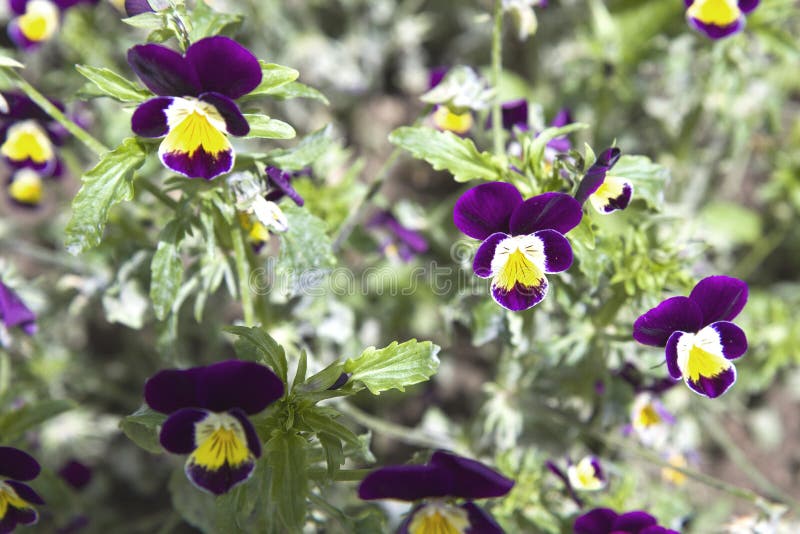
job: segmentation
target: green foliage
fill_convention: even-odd
[[[27,431],[60,414],[73,408],[72,403],[64,400],[44,400],[27,404],[16,409],[5,411],[0,414],[0,434],[4,443],[12,442],[20,437]]]
[[[344,368],[345,372],[352,373],[351,380],[355,382],[361,382],[371,393],[376,395],[391,389],[405,390],[405,387],[428,380],[438,369],[439,365],[438,353],[441,348],[428,341],[418,342],[415,338],[401,344],[396,341],[381,349],[371,347],[364,350],[358,358],[346,360]]]
[[[332,130],[330,126],[327,126],[305,137],[294,148],[286,150],[279,150],[271,152],[268,157],[269,163],[285,171],[299,171],[304,169],[310,165],[326,151],[332,142],[331,135]]]
[[[609,174],[627,179],[633,184],[633,198],[642,198],[650,208],[659,212],[664,206],[664,187],[669,180],[670,174],[668,169],[653,162],[645,156],[637,156],[623,155]]]
[[[272,119],[264,115],[248,114],[244,114],[245,118],[250,126],[250,130],[246,137],[247,138],[289,139],[295,138],[296,133],[292,126],[282,121],[276,119]]]
[[[275,506],[280,522],[287,533],[301,533],[307,511],[306,495],[308,491],[308,482],[306,474],[306,441],[297,434],[291,433],[276,432],[266,444],[264,453],[272,469],[271,487],[270,492],[274,499]]]
[[[269,366],[286,384],[288,365],[284,349],[270,336],[263,329],[238,326],[228,326],[225,330],[240,337],[235,344],[237,353],[241,359],[259,362]]]
[[[167,417],[166,415],[152,410],[148,407],[142,406],[137,411],[121,420],[119,426],[125,435],[140,447],[152,453],[159,453],[163,452],[158,435],[159,427],[163,424]]]
[[[280,65],[260,61],[262,72],[262,82],[247,96],[256,96],[260,95],[271,94],[270,91],[274,91],[283,86],[295,81],[299,77],[299,72],[294,69]]]
[[[164,320],[172,308],[181,286],[184,269],[180,254],[180,245],[185,229],[180,220],[173,220],[161,232],[155,254],[151,263],[151,274],[150,297],[156,316],[159,320]]]
[[[150,92],[142,89],[137,85],[109,69],[93,67],[85,65],[75,65],[78,72],[88,79],[91,84],[86,86],[81,93],[89,97],[107,96],[121,102],[126,102],[139,103],[153,96]]]
[[[325,222],[307,211],[295,206],[287,206],[283,211],[288,221],[289,229],[281,235],[281,248],[277,263],[277,275],[286,281],[289,295],[297,295],[305,291],[315,291],[329,271],[335,266],[336,260],[333,255],[331,239],[327,236]]]

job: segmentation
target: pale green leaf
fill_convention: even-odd
[[[264,363],[269,366],[286,384],[288,365],[284,349],[268,334],[260,328],[239,326],[228,326],[223,329],[240,337],[235,344],[237,355],[242,359]]]
[[[670,173],[668,169],[651,161],[647,156],[637,156],[623,155],[609,173],[630,181],[633,186],[633,199],[639,198],[644,200],[651,209],[660,210],[663,206],[663,191],[666,183],[669,179]]]
[[[84,65],[76,65],[77,71],[92,83],[82,93],[91,96],[107,96],[122,102],[141,102],[153,96],[151,93],[141,88],[120,75],[106,68],[100,68]]]
[[[299,82],[294,81],[268,90],[264,93],[282,100],[298,98],[302,98],[316,100],[328,105],[330,104],[329,100],[321,92],[314,88]]]
[[[327,151],[332,142],[330,125],[329,125],[302,138],[296,147],[290,149],[274,151],[269,155],[269,162],[273,165],[287,171],[298,171],[307,167]]]
[[[245,114],[244,116],[250,127],[250,132],[244,137],[247,138],[291,139],[295,137],[296,133],[293,127],[287,123],[276,119],[272,119],[265,115],[253,114]]]
[[[156,250],[151,263],[151,274],[150,297],[156,317],[160,320],[164,320],[170,312],[179,292],[183,278],[183,264],[180,254],[180,243],[183,236],[183,231],[180,220],[172,220],[161,232]]]
[[[0,434],[4,443],[10,442],[21,436],[26,431],[72,408],[72,404],[64,400],[44,400],[23,405],[19,408],[3,412],[0,416]]]
[[[318,288],[323,279],[334,266],[336,261],[332,251],[332,243],[326,232],[326,223],[305,209],[290,204],[282,210],[288,221],[288,230],[281,234],[281,242],[276,272],[292,295],[296,295],[305,290],[311,290]]]
[[[308,490],[308,486],[306,458],[306,440],[296,434],[278,432],[265,444],[265,455],[272,471],[271,494],[277,509],[277,514],[286,532],[293,534],[301,532],[306,516],[308,506],[306,501]]]
[[[152,453],[159,453],[163,452],[159,439],[159,427],[163,424],[167,417],[166,415],[152,410],[146,406],[142,406],[137,411],[121,420],[119,426],[125,435],[140,447]]]
[[[438,370],[439,364],[438,354],[440,347],[428,341],[422,342],[413,339],[400,344],[396,341],[383,349],[367,348],[358,358],[346,360],[345,371],[352,373],[351,380],[361,382],[374,394],[391,389],[405,390],[405,387],[426,381]]]
[[[271,63],[260,61],[262,72],[262,81],[252,92],[248,93],[248,96],[267,94],[281,86],[288,84],[296,80],[299,75],[298,71],[289,67]]]

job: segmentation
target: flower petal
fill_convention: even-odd
[[[16,293],[0,281],[0,318],[7,328],[11,328],[15,326],[20,326],[25,333],[32,336],[36,331],[36,316],[22,301],[16,294]]]
[[[605,215],[617,210],[622,210],[626,208],[630,202],[633,192],[633,187],[630,182],[621,178],[615,176],[607,175],[605,180],[597,190],[589,197],[589,201],[597,212]]]
[[[148,0],[125,0],[124,4],[124,8],[126,13],[128,17],[130,17],[144,13],[149,12],[153,12],[155,11],[149,3]]]
[[[513,185],[502,182],[491,182],[474,187],[467,191],[459,198],[454,207],[453,218],[456,227],[467,236],[482,240],[497,232],[509,232],[509,221],[515,209],[522,204],[522,197],[519,191]]]
[[[561,108],[556,114],[550,124],[551,127],[562,127],[572,123],[573,119],[569,108]]]
[[[634,323],[633,332],[633,338],[641,344],[664,347],[672,333],[677,331],[696,332],[702,327],[702,313],[695,303],[688,298],[683,296],[669,298],[639,317]]]
[[[582,210],[580,204],[568,194],[556,192],[549,192],[531,198],[525,201],[516,208],[510,218],[510,229],[512,235],[531,234],[540,230],[550,229],[555,230],[562,234],[566,234],[572,229],[579,224],[582,217]]]
[[[78,461],[73,459],[64,464],[58,472],[59,477],[77,490],[81,490],[88,485],[92,478],[93,474],[92,470],[84,464]]]
[[[738,6],[742,13],[747,14],[753,11],[760,4],[760,0],[738,0]]]
[[[676,349],[678,366],[683,377],[689,387],[699,394],[712,398],[722,395],[734,382],[736,378],[736,371],[734,366],[725,356],[725,348],[719,331],[709,326],[702,329],[695,334],[691,333],[683,333],[678,340]],[[730,353],[735,355],[741,348],[741,337],[726,326],[719,327],[731,337]]]
[[[245,433],[248,448],[256,459],[261,456],[261,442],[253,425],[242,410],[238,409],[231,409],[228,413],[239,421]]]
[[[495,498],[505,495],[513,488],[515,482],[478,461],[458,456],[448,452],[439,450],[433,454],[430,461],[430,465],[440,467],[449,473],[453,482],[453,486],[448,494],[450,496],[468,499]]]
[[[215,36],[202,39],[192,44],[186,51],[186,58],[193,67],[203,91],[220,93],[232,99],[238,98],[250,92],[258,86],[262,79],[262,73],[260,65],[256,57],[247,49],[232,39],[222,36]]]
[[[255,465],[255,460],[251,457],[237,464],[232,465],[227,463],[216,469],[209,469],[194,461],[191,455],[185,464],[185,472],[190,481],[197,487],[207,491],[215,495],[220,495],[226,493],[235,486],[244,482],[252,475]]]
[[[148,100],[139,105],[132,116],[131,121],[131,127],[133,132],[142,137],[154,138],[165,136],[168,132],[167,117],[165,111],[173,102],[173,98],[169,97],[157,97]]]
[[[665,349],[667,368],[670,375],[673,379],[681,379],[682,374],[678,365],[678,353],[677,349],[679,339],[686,333],[681,331],[676,331],[670,335],[666,344]]]
[[[632,511],[620,515],[616,518],[610,531],[633,532],[637,532],[640,530],[657,524],[657,520],[651,515],[643,511]]]
[[[542,230],[533,234],[542,241],[544,245],[545,265],[545,273],[557,273],[567,270],[573,264],[573,253],[569,241],[561,234],[554,230]]]
[[[235,155],[232,146],[223,133],[215,129],[202,118],[193,117],[184,121],[179,127],[172,129],[159,146],[159,158],[166,167],[190,178],[202,178],[208,180],[231,171],[233,167]]]
[[[248,135],[250,127],[246,119],[235,102],[223,94],[214,92],[208,92],[200,95],[199,99],[212,104],[222,116],[225,121],[227,130],[231,135],[240,136]]]
[[[483,241],[476,252],[473,262],[473,268],[476,275],[482,278],[489,278],[492,274],[491,265],[495,255],[495,251],[498,244],[510,236],[501,232],[499,232],[491,235]]]
[[[179,454],[189,454],[194,451],[196,447],[195,438],[195,425],[209,416],[209,412],[205,410],[194,408],[183,408],[171,414],[162,426],[159,436],[159,440],[164,449],[172,453]]]
[[[609,170],[615,165],[621,156],[621,152],[619,148],[609,148],[600,154],[586,173],[579,186],[574,198],[581,204],[582,204],[601,187]]]
[[[0,477],[23,481],[28,481],[37,477],[40,471],[40,465],[32,456],[21,450],[11,447],[0,447]]]
[[[748,297],[748,286],[744,281],[726,276],[713,276],[702,279],[694,288],[689,297],[702,313],[702,320],[703,326],[719,321],[730,321],[738,315],[746,304]]]
[[[737,32],[744,28],[745,22],[744,14],[738,6],[732,6],[726,2],[713,2],[709,0],[697,0],[690,5],[686,13],[686,17],[690,26],[712,39],[719,39]]]
[[[295,202],[295,204],[302,207],[304,204],[304,200],[291,184],[292,174],[273,166],[268,166],[266,170],[268,183],[273,190],[269,191],[265,198],[270,201],[276,202],[286,195]]]
[[[504,534],[504,530],[500,526],[487,511],[470,501],[460,507],[467,512],[470,526],[464,534]]]
[[[686,379],[686,383],[692,390],[701,395],[710,398],[717,398],[723,394],[735,383],[737,376],[736,368],[732,364],[731,366],[715,376],[707,377],[702,375],[696,380],[689,378]]]
[[[15,490],[18,496],[28,503],[33,504],[43,505],[46,503],[39,494],[28,485],[17,481],[8,480],[4,482]]]
[[[503,103],[501,108],[501,112],[503,128],[507,130],[511,130],[516,127],[524,131],[529,130],[528,119],[528,102],[524,98]]]
[[[512,311],[522,311],[531,308],[543,300],[547,294],[548,290],[548,283],[545,277],[539,279],[537,284],[529,286],[517,283],[511,288],[505,288],[500,286],[492,285],[491,292],[495,301],[503,307]]]
[[[708,326],[719,334],[720,342],[722,346],[722,351],[725,358],[731,360],[741,357],[747,351],[748,345],[746,336],[742,329],[730,322],[726,321],[718,321]]]
[[[596,508],[578,517],[575,521],[573,527],[574,534],[602,534],[611,533],[614,522],[617,518],[619,514],[608,508]]]
[[[397,465],[383,467],[371,472],[364,478],[359,486],[358,492],[359,498],[364,500],[387,499],[396,499],[411,502],[427,498],[448,496],[452,486],[452,481],[448,472],[438,466],[430,465]]]
[[[157,95],[166,96],[195,96],[201,92],[201,87],[199,79],[192,65],[179,52],[158,44],[147,44],[133,46],[128,52],[127,57],[128,62],[134,72],[141,80],[147,88]]]

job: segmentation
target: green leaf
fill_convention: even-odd
[[[344,425],[334,419],[340,415],[337,411],[324,407],[311,407],[302,411],[301,416],[303,420],[314,433],[324,432],[334,437],[344,443],[355,447],[359,447],[359,438],[354,432]]]
[[[340,362],[334,362],[324,369],[310,377],[298,386],[295,386],[295,390],[301,394],[312,392],[324,391],[331,387],[337,380],[343,371],[343,364]]]
[[[195,42],[203,38],[222,34],[224,30],[229,29],[234,32],[234,27],[240,25],[242,21],[242,16],[236,14],[222,13],[215,11],[204,2],[197,2],[191,12],[189,37],[191,42]]]
[[[623,155],[609,174],[629,180],[633,186],[633,199],[642,198],[651,209],[660,210],[664,204],[663,197],[663,191],[666,183],[669,179],[670,173],[668,169],[651,161],[647,156],[637,156]]]
[[[292,534],[300,533],[305,522],[307,507],[306,499],[308,491],[308,485],[306,459],[306,440],[296,434],[277,432],[265,445],[265,454],[272,471],[271,494],[276,505],[278,516],[286,531]]]
[[[82,177],[83,184],[72,202],[72,216],[66,227],[66,248],[72,254],[77,254],[99,244],[112,206],[120,202],[130,200],[133,196],[133,174],[145,161],[146,153],[135,138],[127,138],[114,150],[105,154],[97,165]]]
[[[471,139],[459,137],[451,132],[447,131],[439,131],[425,127],[402,127],[393,131],[389,137],[390,142],[408,151],[416,158],[425,160],[436,170],[444,170],[451,173],[457,182],[465,182],[475,179],[490,180],[503,180],[504,170],[503,166],[494,156],[487,152],[479,152]]]
[[[320,101],[326,105],[330,104],[329,100],[321,92],[316,89],[299,82],[294,81],[268,90],[264,93],[282,100],[301,98],[310,99]]]
[[[308,360],[306,351],[302,349],[296,371],[292,384],[293,389],[298,385],[304,382],[306,377]]]
[[[24,405],[18,409],[6,412],[0,415],[0,434],[4,443],[10,442],[21,436],[26,431],[64,412],[69,410],[73,407],[70,402],[63,400],[46,400]]]
[[[298,71],[289,67],[276,64],[259,61],[262,69],[262,81],[252,92],[248,93],[248,96],[267,94],[282,86],[290,83],[297,79],[299,75]]]
[[[77,71],[91,82],[91,83],[83,93],[89,96],[108,96],[116,100],[123,102],[141,102],[151,97],[151,93],[142,89],[120,75],[106,68],[100,68],[83,65],[76,65]]]
[[[120,421],[119,426],[125,435],[140,447],[152,453],[162,453],[163,449],[160,444],[158,432],[159,427],[163,424],[167,417],[166,415],[152,410],[146,406],[142,406],[135,412],[131,415],[125,417]]]
[[[159,12],[147,12],[135,16],[122,19],[122,22],[136,28],[151,30],[161,29],[164,25],[164,14]]]
[[[222,534],[216,527],[216,516],[215,497],[196,488],[187,478],[182,467],[173,471],[168,484],[173,507],[187,523],[207,534]]]
[[[352,373],[351,380],[361,382],[374,394],[391,389],[397,389],[404,392],[406,386],[426,381],[436,372],[439,366],[438,354],[440,347],[428,341],[422,342],[413,339],[400,344],[396,341],[384,348],[380,349],[369,347],[356,359],[348,359],[345,363],[344,371]]]
[[[291,295],[298,295],[301,291],[313,290],[322,283],[322,279],[334,266],[336,261],[332,251],[332,243],[326,232],[326,226],[325,222],[308,211],[293,205],[284,208],[283,212],[288,221],[288,230],[281,234],[280,251],[277,264],[276,272]]]
[[[263,330],[255,327],[229,326],[222,329],[240,337],[234,345],[238,356],[243,359],[265,363],[286,383],[288,365],[283,347]]]
[[[0,55],[0,68],[24,68],[24,64],[23,64],[16,60],[7,56]]]
[[[562,137],[568,134],[588,128],[588,125],[583,123],[574,123],[561,127],[551,127],[547,128],[540,133],[532,140],[528,153],[529,160],[534,169],[537,169],[543,160],[545,148],[549,142],[557,138]]]
[[[295,137],[296,133],[293,127],[287,123],[276,119],[272,119],[267,116],[258,114],[246,114],[244,115],[250,127],[250,131],[244,138],[291,139]]]
[[[296,147],[286,150],[280,150],[271,152],[269,156],[270,163],[275,166],[287,171],[299,171],[309,166],[317,159],[326,152],[332,143],[331,132],[331,127],[329,125],[304,137],[303,137]]]
[[[180,245],[184,232],[183,223],[178,220],[173,220],[161,231],[157,248],[151,263],[151,274],[150,297],[156,317],[160,320],[164,320],[171,310],[173,305],[177,298],[183,279],[183,264],[180,254]]]
[[[345,456],[341,440],[325,432],[319,432],[317,436],[323,449],[325,455],[328,474],[332,478],[336,472],[345,461]]]

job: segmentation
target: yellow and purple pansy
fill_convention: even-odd
[[[17,525],[31,525],[36,523],[39,515],[33,505],[44,505],[44,500],[31,487],[24,483],[34,479],[39,475],[40,467],[37,461],[24,451],[11,447],[0,447],[0,533],[4,534],[13,532]]]
[[[21,93],[9,92],[1,94],[8,105],[6,111],[0,111],[0,138],[2,142],[0,149],[4,161],[14,168],[26,167],[35,169],[45,176],[57,176],[61,170],[56,147],[64,142],[67,136],[65,130],[48,116],[40,107],[29,98]],[[63,112],[63,107],[58,101],[50,101]]]
[[[359,497],[364,500],[395,499],[416,504],[398,530],[396,534],[502,534],[503,530],[486,511],[473,503],[475,499],[494,498],[506,495],[514,485],[513,481],[477,461],[461,457],[445,451],[436,451],[427,464],[387,466],[373,471],[364,478],[359,487]],[[460,505],[455,502],[460,499],[467,501]]]
[[[405,226],[389,211],[381,210],[374,215],[365,226],[374,231],[382,237],[381,250],[386,257],[392,259],[398,259],[404,262],[408,262],[418,255],[425,253],[428,249],[428,242],[422,234]]]
[[[684,0],[687,9],[686,16],[690,26],[712,39],[718,39],[726,37],[743,29],[746,21],[745,16],[754,10],[759,4],[761,0]]]
[[[450,131],[461,136],[465,136],[472,128],[474,124],[474,119],[472,111],[468,109],[462,110],[454,110],[446,105],[438,104],[434,108],[431,117],[432,122],[436,129],[443,131]],[[429,74],[429,90],[437,86],[442,82],[449,71],[449,68],[440,66],[432,69]]]
[[[199,488],[217,495],[223,494],[249,478],[261,453],[261,443],[248,416],[258,413],[283,396],[284,390],[283,382],[268,368],[255,362],[228,360],[211,365],[181,370],[173,369],[161,371],[149,379],[145,386],[145,400],[151,409],[169,415],[160,432],[160,443],[169,452],[189,455],[185,465],[185,471],[189,480]]]
[[[0,319],[7,329],[19,326],[26,334],[31,335],[35,334],[37,327],[35,313],[26,306],[13,290],[8,287],[0,280]]]
[[[644,511],[633,511],[620,514],[608,508],[596,508],[576,518],[573,527],[573,534],[678,534],[678,532],[659,525],[655,517]]]
[[[58,31],[64,11],[76,5],[83,3],[97,3],[97,0],[9,0],[9,6],[14,16],[8,26],[8,35],[17,47],[24,49],[34,48],[53,37]]]
[[[212,179],[231,170],[234,164],[235,154],[226,134],[244,137],[251,129],[235,101],[255,89],[263,79],[258,59],[238,42],[223,36],[203,38],[189,46],[184,55],[167,47],[156,44],[136,45],[128,51],[128,63],[147,88],[158,96],[139,105],[132,117],[132,130],[139,136],[153,138],[164,137],[159,148],[159,157],[167,168],[190,178]]]
[[[268,166],[266,170],[268,189],[266,200],[276,203],[284,197],[290,198],[297,206],[302,207],[305,203],[303,198],[294,188],[291,183],[294,178],[304,175],[310,175],[310,170],[306,170],[294,172],[285,171],[273,166]]]
[[[726,276],[712,276],[699,281],[688,297],[671,297],[636,319],[633,330],[633,337],[642,344],[665,347],[667,367],[672,379],[683,379],[692,390],[703,396],[715,398],[726,392],[736,380],[736,368],[731,361],[745,354],[748,345],[745,333],[731,321],[741,312],[748,298],[748,286],[744,281]]]
[[[582,204],[588,200],[597,212],[601,214],[608,214],[614,211],[625,209],[630,202],[633,192],[633,187],[629,180],[609,174],[611,170],[618,161],[621,155],[620,148],[609,148],[600,154],[588,170],[581,182],[575,195],[576,200]]]
[[[667,440],[671,426],[675,424],[675,418],[665,407],[657,395],[649,392],[637,393],[632,404],[630,412],[630,424],[623,429],[626,434],[635,433],[644,445],[656,447],[662,445]]]
[[[571,266],[573,259],[572,248],[564,235],[580,223],[582,215],[580,204],[569,195],[557,192],[548,192],[523,201],[522,195],[513,185],[502,182],[490,182],[475,187],[464,193],[455,204],[453,217],[456,227],[468,236],[483,241],[477,250],[473,263],[474,272],[479,278],[492,278],[491,293],[495,301],[506,309],[517,311],[528,309],[539,303],[548,293],[548,282],[545,274],[563,272]]]

